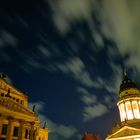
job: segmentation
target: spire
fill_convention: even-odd
[[[137,86],[135,82],[129,78],[128,77],[126,69],[124,69],[123,74],[123,79],[120,86],[120,92],[127,89],[132,88],[137,88]]]
[[[127,76],[127,70],[125,68],[123,71],[123,75],[124,77]]]

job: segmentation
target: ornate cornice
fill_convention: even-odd
[[[5,97],[0,97],[0,107],[4,107],[9,110],[15,112],[17,112],[29,115],[34,116],[35,115],[32,111],[27,108],[26,108],[23,106],[19,104],[13,100],[9,98]]]

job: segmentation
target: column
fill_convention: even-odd
[[[19,123],[20,123],[19,126],[18,139],[19,140],[23,140],[24,138],[24,123],[26,123],[22,120],[20,120]]]
[[[1,138],[2,128],[2,123],[0,123],[0,136]]]
[[[132,104],[132,101],[130,99],[130,103],[133,116],[133,119],[135,119],[135,116]]]
[[[13,130],[12,123],[14,118],[11,116],[9,116],[8,119],[8,128],[6,138],[6,140],[12,140],[13,134]]]
[[[31,122],[30,125],[31,123],[30,135],[30,140],[34,140],[34,126],[35,122]]]
[[[0,124],[0,136],[1,138],[2,126],[2,120],[1,120]],[[3,118],[1,117],[3,117],[1,113],[0,114],[0,119],[1,119]]]
[[[124,105],[124,109],[126,117],[124,121],[128,120],[128,113],[127,115],[126,105],[124,101],[123,103]]]

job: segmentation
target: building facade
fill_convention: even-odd
[[[113,127],[111,133],[107,136],[106,140],[140,140],[140,91],[136,84],[133,80],[129,79],[127,75],[125,74],[124,78],[120,86],[119,98],[117,104],[119,110],[120,116],[120,123],[115,125],[115,127]]]
[[[5,79],[5,76],[2,74],[0,74],[0,140],[48,140],[48,128],[44,126],[43,128],[40,128],[41,121],[37,118],[37,115],[34,110],[35,108],[34,106],[33,110],[29,109],[28,104],[28,96],[14,87],[9,84]]]

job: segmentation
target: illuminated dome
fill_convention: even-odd
[[[120,116],[120,121],[122,122],[116,123],[115,122],[115,126],[112,129],[110,133],[107,135],[106,140],[140,140],[140,91],[135,82],[128,77],[126,73],[124,73],[124,76],[122,81],[120,85],[119,97],[117,103],[117,105],[119,110]]]
[[[125,75],[120,86],[120,90],[118,103],[117,103],[120,113],[121,122],[123,122],[129,120],[137,120],[139,119],[140,121],[140,93],[139,89],[134,81],[128,78],[127,75]]]
[[[137,88],[136,83],[132,80],[127,77],[127,76],[126,74],[120,86],[120,92],[124,90],[126,90],[130,88]]]

